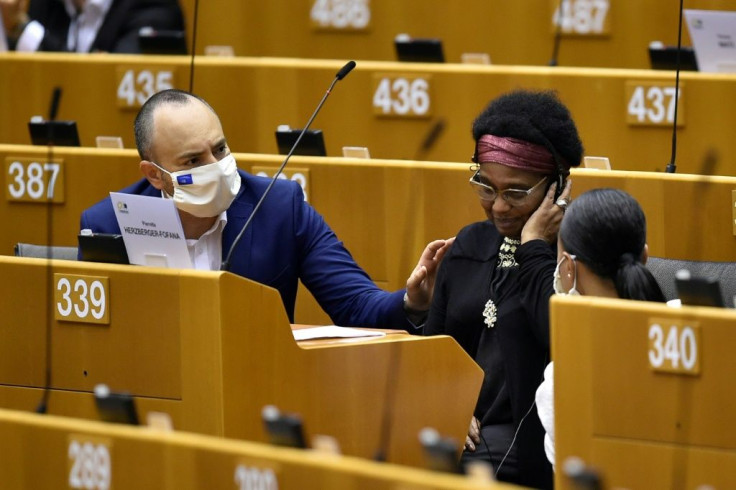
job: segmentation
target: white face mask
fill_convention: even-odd
[[[554,273],[553,287],[556,294],[561,295],[580,295],[580,293],[576,290],[577,272],[576,268],[575,255],[570,255],[573,262],[574,268],[574,273],[573,286],[569,291],[565,292],[562,284],[560,272],[560,267],[562,263],[568,256],[565,256],[558,262]]]
[[[174,188],[173,199],[177,208],[188,213],[201,218],[217,216],[228,209],[240,189],[241,182],[234,157],[231,153],[220,161],[186,170],[174,172],[168,172],[156,163],[150,162],[171,177]]]

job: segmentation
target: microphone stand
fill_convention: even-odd
[[[563,10],[562,12],[563,3],[567,0],[559,0],[557,12],[558,12],[554,41],[552,57],[548,63],[549,66],[558,66],[558,61],[559,47],[561,38],[561,34],[563,21]]]
[[[683,7],[683,0],[680,0],[678,35],[678,41],[676,59],[676,76],[675,99],[674,113],[673,128],[672,141],[671,158],[665,169],[665,173],[676,173],[676,166],[675,162],[676,158],[676,145],[677,123],[677,114],[679,102],[679,84],[680,70],[681,48],[682,21]]]
[[[43,393],[41,399],[36,408],[36,413],[43,414],[47,413],[48,407],[48,401],[50,393],[52,375],[51,371],[52,353],[52,341],[51,343],[53,315],[47,307],[46,312],[46,364]],[[53,162],[54,148],[54,121],[56,120],[62,89],[57,86],[53,90],[49,113],[48,124],[46,125],[47,131],[48,146],[47,159],[49,163]],[[47,203],[47,208],[48,212],[47,221],[47,250],[46,259],[52,259],[53,231],[53,204]],[[49,263],[47,263],[46,298],[53,298],[53,272]]]
[[[220,270],[225,271],[229,271],[231,257],[236,247],[258,211],[273,186],[299,144],[302,138],[311,125],[327,99],[336,83],[344,78],[356,65],[355,61],[350,61],[340,69],[325,93],[315,110],[302,130],[274,176],[254,208],[246,222],[233,242],[224,261],[222,263]]]

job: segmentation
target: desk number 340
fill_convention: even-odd
[[[674,372],[685,374],[697,374],[699,370],[698,348],[699,340],[698,327],[688,325],[672,325],[665,329],[661,323],[655,323],[650,325],[648,334],[649,342],[648,356],[651,367],[656,371]]]

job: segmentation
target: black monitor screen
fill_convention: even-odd
[[[178,55],[183,54],[187,54],[187,43],[184,31],[170,30],[155,30],[151,28],[142,28],[139,32],[139,47],[142,54]]]
[[[675,70],[677,67],[677,46],[649,46],[649,55],[651,68],[657,70]],[[698,71],[698,67],[694,51],[692,47],[682,47],[680,53],[680,70],[685,71]]]
[[[718,307],[724,307],[725,305],[718,280],[710,278],[682,276],[678,273],[675,278],[675,283],[678,295],[683,305],[709,306]]]
[[[308,130],[304,135],[295,150],[293,154],[297,155],[318,156],[327,156],[322,130]],[[275,133],[277,142],[278,150],[280,154],[288,154],[302,131],[301,129],[278,129]]]
[[[116,234],[108,234],[96,233],[94,234],[82,234],[78,235],[78,241],[81,258],[84,261],[110,263],[129,264],[127,252],[122,235]]]
[[[80,142],[78,134],[77,126],[75,121],[30,121],[28,124],[32,145],[76,146],[80,146]]]
[[[415,62],[437,62],[441,63],[445,61],[443,51],[441,39],[431,38],[411,38],[398,35],[394,42],[398,61]]]

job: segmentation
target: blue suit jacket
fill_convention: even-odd
[[[279,291],[289,318],[293,322],[298,280],[302,281],[336,325],[387,328],[411,328],[403,309],[403,290],[391,293],[381,290],[357,264],[321,216],[304,200],[302,191],[297,183],[279,179],[275,184],[233,253],[230,266],[231,272],[275,288]],[[254,176],[239,170],[242,182],[239,193],[227,211],[227,224],[223,231],[222,244],[224,258],[271,179]],[[110,197],[82,212],[81,229],[87,228],[97,233],[120,233]],[[160,197],[160,192],[144,179],[120,191],[124,193]]]

